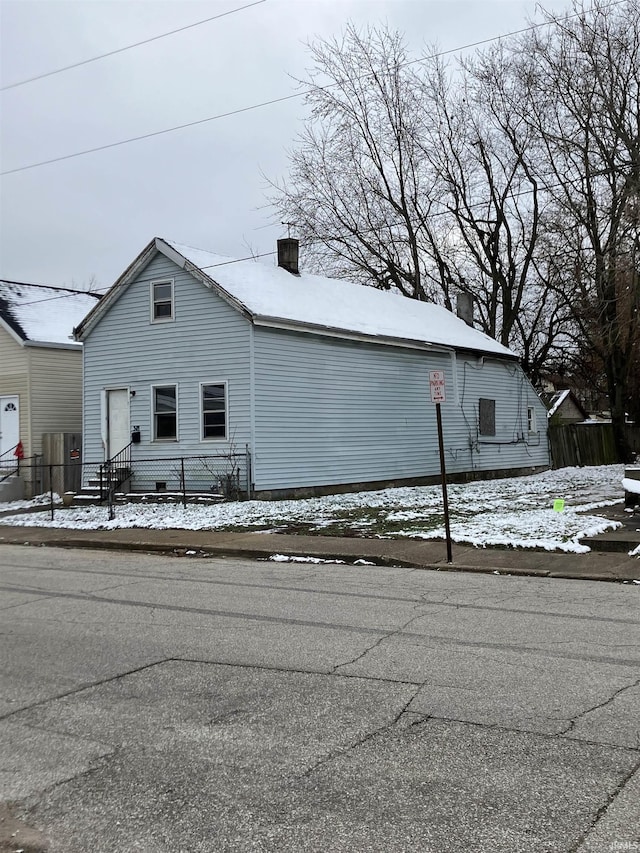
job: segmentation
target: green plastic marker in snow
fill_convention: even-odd
[[[553,503],[553,510],[557,512],[563,512],[565,506],[565,502],[564,499],[555,499]]]

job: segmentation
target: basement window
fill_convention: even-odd
[[[151,321],[155,323],[160,322],[172,321],[174,318],[174,284],[173,280],[165,280],[151,282]]]
[[[495,408],[495,400],[491,399],[487,399],[479,398],[479,434],[482,436],[496,436]]]

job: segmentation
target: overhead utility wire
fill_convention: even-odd
[[[266,2],[266,0],[254,0],[254,2],[178,28],[107,52],[69,65],[0,87],[0,92],[15,88],[89,64],[100,60],[167,37],[224,17]]]
[[[72,291],[54,296],[30,301],[21,302],[19,307],[36,304],[79,295],[94,295],[99,294],[103,295],[110,290],[113,285],[101,287],[94,290],[82,291]],[[242,258],[235,258],[200,267],[198,269],[207,269],[222,266],[269,256],[275,255],[276,251],[270,251],[260,254],[256,254]],[[30,285],[37,286],[47,287],[47,285]]]
[[[309,95],[315,90],[308,89],[304,91],[266,101],[256,104],[179,125],[72,153],[0,172],[0,176],[12,174],[63,161],[159,136],[218,120]],[[549,26],[549,22],[542,22],[525,28],[478,41],[459,47],[438,52],[431,57],[423,57],[400,64],[398,68],[407,66],[422,62],[429,58],[436,58],[469,49],[534,30],[544,26]],[[624,0],[615,0],[604,8],[610,8],[626,1]],[[320,88],[327,90],[341,85],[337,82]],[[565,21],[578,16],[578,13],[559,19]],[[361,77],[372,76],[365,74]]]
[[[0,175],[7,175],[82,156],[104,150],[155,137],[231,116],[300,97],[302,93],[296,93],[254,105],[234,110],[169,128],[110,143],[81,151],[1,172]]]

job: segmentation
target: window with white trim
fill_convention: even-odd
[[[154,386],[152,390],[153,408],[153,434],[154,440],[177,440],[177,386],[173,385]]]
[[[534,407],[528,407],[527,414],[528,432],[532,433],[536,432],[536,415]]]
[[[225,440],[227,436],[227,382],[201,383],[202,440]]]
[[[155,281],[151,282],[151,322],[161,322],[172,321],[174,318],[174,282],[170,278],[169,280]]]

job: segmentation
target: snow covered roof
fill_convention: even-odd
[[[551,398],[548,413],[548,417],[553,416],[564,401],[568,396],[571,390],[567,389],[560,391],[556,392]]]
[[[404,296],[341,280],[305,273],[294,275],[280,267],[249,260],[238,260],[156,237],[115,284],[102,303],[75,333],[81,339],[120,293],[159,251],[217,291],[239,310],[246,314],[257,324],[278,327],[291,327],[337,335],[365,337],[387,343],[400,342],[421,346],[442,346],[517,359],[513,352],[479,330],[470,327],[451,312],[438,305],[409,299]]]
[[[54,344],[78,348],[78,344],[72,338],[73,329],[95,305],[100,296],[96,294],[64,288],[0,280],[0,320],[11,333],[23,343]]]
[[[547,416],[550,418],[556,414],[565,401],[570,400],[577,411],[583,418],[587,418],[587,412],[573,392],[569,389],[564,389],[556,391],[552,394],[541,394],[542,398],[548,408]]]

